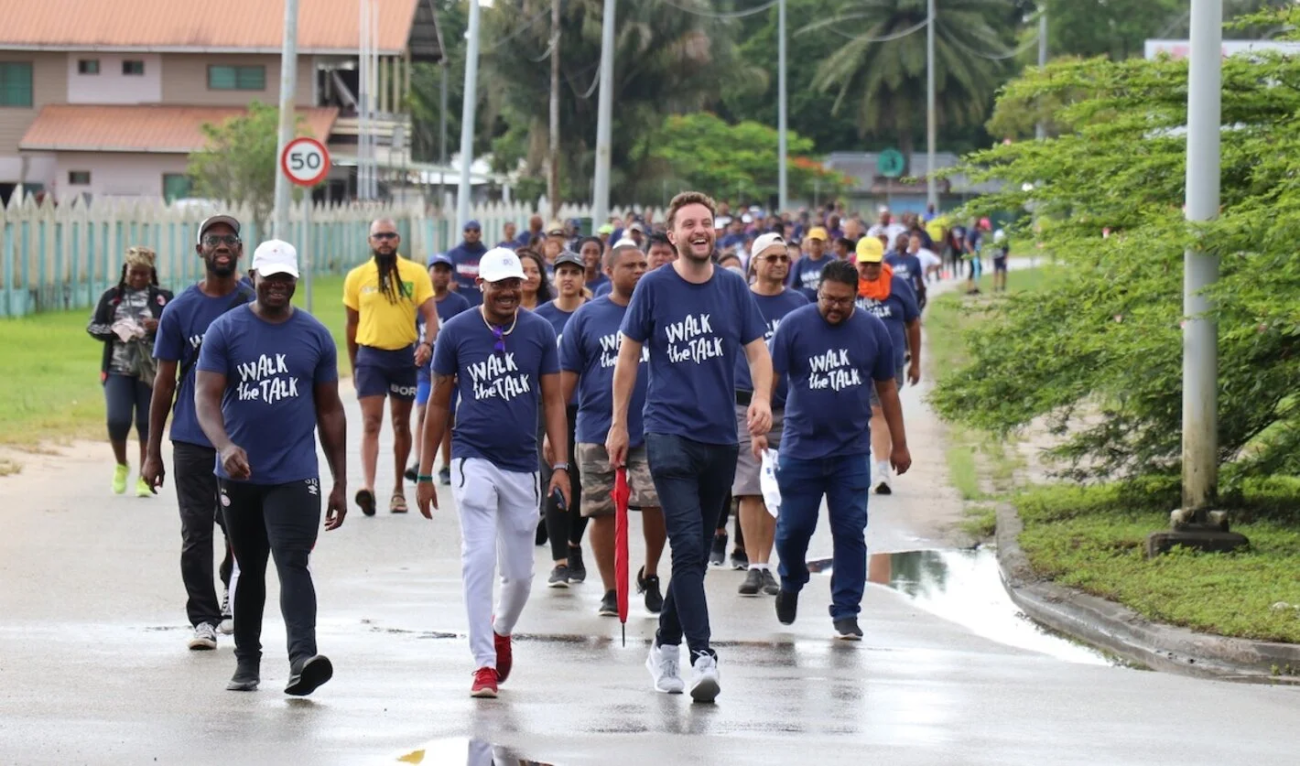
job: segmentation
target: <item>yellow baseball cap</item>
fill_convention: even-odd
[[[809,230],[807,237],[809,239],[815,239],[825,241],[829,239],[826,229],[822,227],[814,227]]]
[[[884,255],[883,245],[877,237],[866,236],[859,240],[856,246],[856,259],[858,263],[879,263],[883,261]]]

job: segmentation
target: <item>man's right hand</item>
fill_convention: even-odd
[[[155,494],[163,486],[165,478],[165,468],[161,456],[156,456],[151,454],[146,459],[141,469],[141,477]]]
[[[607,435],[606,448],[611,467],[615,470],[625,465],[628,451],[629,438],[626,426],[611,426]]]
[[[231,444],[219,452],[223,467],[230,478],[236,480],[247,480],[251,475],[251,470],[246,452],[236,445]]]
[[[896,446],[892,448],[890,459],[891,464],[897,474],[901,475],[907,472],[911,465],[912,461],[909,449],[905,446]]]
[[[431,508],[435,510],[438,509],[437,491],[432,481],[422,481],[417,483],[417,505],[420,512],[426,519],[432,519],[432,513]]]

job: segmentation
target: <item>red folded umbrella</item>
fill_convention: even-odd
[[[623,645],[626,646],[626,623],[629,606],[629,561],[628,538],[628,505],[630,498],[630,490],[627,482],[626,467],[621,467],[616,470],[615,486],[611,493],[616,509],[615,569],[618,612],[622,625]]]

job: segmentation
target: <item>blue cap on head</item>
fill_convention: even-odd
[[[464,229],[467,230],[472,229],[481,231],[481,226],[477,220],[469,220],[465,225]]]
[[[452,260],[447,255],[440,253],[435,253],[428,258],[426,266],[431,267],[437,264],[443,264],[450,267],[454,267]]]

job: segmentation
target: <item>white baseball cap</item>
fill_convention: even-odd
[[[497,282],[511,278],[526,279],[517,253],[507,248],[499,247],[490,250],[481,257],[479,264],[479,276],[486,282]]]
[[[784,250],[786,243],[782,235],[775,232],[769,232],[763,234],[756,238],[750,251],[753,256],[758,256],[771,247],[778,246]]]
[[[620,239],[612,246],[611,251],[612,252],[627,248],[636,249],[640,247],[636,241],[627,237],[624,237]]]
[[[297,279],[299,275],[297,251],[292,244],[279,240],[267,240],[257,246],[252,261],[252,270],[264,277],[268,277],[275,274],[287,274]]]

